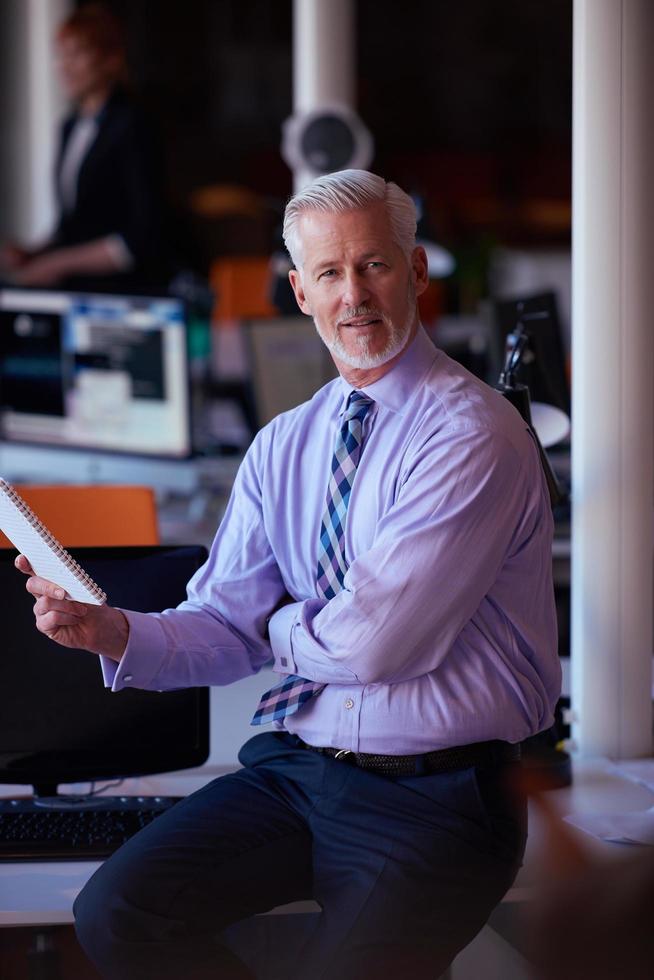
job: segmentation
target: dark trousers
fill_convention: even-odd
[[[247,741],[239,756],[244,769],[217,779],[175,806],[121,847],[92,877],[75,902],[76,929],[81,944],[102,975],[113,980],[214,980],[255,976],[224,944],[220,934],[234,923],[288,902],[314,897],[322,909],[309,936],[292,940],[295,965],[285,976],[312,980],[435,979],[481,928],[514,879],[522,857],[526,836],[525,806],[511,792],[510,766],[391,778],[304,749],[295,736],[264,732]]]

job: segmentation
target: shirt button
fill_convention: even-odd
[[[350,698],[347,698],[344,703],[346,708],[351,710],[354,706],[354,700]]]
[[[131,674],[126,674],[123,679],[125,683],[131,682],[133,679],[133,675]]]

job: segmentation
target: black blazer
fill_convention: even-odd
[[[76,203],[72,211],[65,213],[59,195],[59,178],[63,155],[76,119],[74,114],[63,122],[56,164],[56,189],[60,210],[60,217],[51,247],[79,244],[112,234],[121,235],[134,259],[134,267],[129,274],[115,278],[134,284],[164,285],[170,275],[170,259],[166,236],[166,222],[163,189],[163,153],[149,121],[121,89],[116,89],[98,116],[98,133],[81,165],[78,176]]]

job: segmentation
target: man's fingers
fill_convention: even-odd
[[[34,571],[29,561],[25,555],[19,554],[15,560],[15,567],[22,572],[29,575],[34,575]]]
[[[34,615],[38,618],[50,613],[60,613],[70,618],[70,622],[66,625],[76,622],[87,614],[88,610],[87,606],[83,603],[72,600],[60,599],[54,599],[47,595],[39,595],[34,605]]]
[[[67,612],[85,616],[86,606],[81,603],[74,603],[70,600],[65,600],[66,592],[62,587],[35,574],[27,557],[21,554],[15,560],[16,568],[29,576],[26,583],[26,590],[32,595],[38,598],[43,597],[48,597],[55,600],[64,600],[67,604]]]
[[[79,617],[57,610],[53,610],[38,617],[36,621],[36,626],[37,630],[47,635],[56,634],[58,630],[65,626],[75,626],[79,625]]]
[[[49,581],[38,576],[33,575],[26,581],[26,590],[31,594],[38,597],[43,596],[47,596],[59,600],[64,599],[66,594],[63,588]]]

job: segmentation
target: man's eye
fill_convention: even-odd
[[[322,272],[319,278],[327,278],[332,277],[336,274],[336,270],[332,269],[329,269]]]

